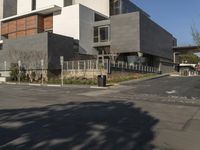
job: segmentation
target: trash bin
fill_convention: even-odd
[[[98,75],[98,86],[101,87],[106,87],[106,75]]]

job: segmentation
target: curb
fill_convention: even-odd
[[[131,83],[136,83],[144,81],[152,80],[161,78],[166,77],[171,75],[169,74],[162,74],[164,75],[160,75],[153,77],[146,78],[140,79],[132,80],[120,82],[119,85],[121,85]]]
[[[17,85],[22,86],[29,86],[44,87],[59,87],[63,88],[72,87],[77,88],[75,87],[80,88],[89,88],[92,86],[88,85],[65,85],[61,86],[60,84],[45,84],[41,85],[43,84],[31,83],[20,83],[20,84],[16,82],[0,82],[0,84],[9,85],[14,85],[19,86]]]

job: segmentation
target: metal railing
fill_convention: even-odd
[[[150,73],[154,73],[158,72],[158,68],[143,65],[129,64],[126,62],[121,61],[114,63],[116,62],[110,62],[109,60],[105,60],[102,62],[97,61],[99,60],[80,60],[76,61],[65,61],[64,64],[64,70],[67,71],[80,71],[93,70],[104,69],[108,71],[109,72],[114,70],[119,71],[132,71],[139,72]]]

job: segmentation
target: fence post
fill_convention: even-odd
[[[86,63],[84,59],[84,72],[86,69]]]
[[[80,62],[78,61],[77,63],[78,67],[78,72],[80,69]]]
[[[96,70],[98,70],[98,58],[96,61]]]
[[[72,69],[74,72],[74,61],[72,61]]]
[[[69,65],[68,67],[68,60],[66,63],[66,68],[68,72]]]

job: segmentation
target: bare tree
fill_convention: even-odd
[[[41,70],[42,70],[41,64],[41,60],[44,60],[44,65],[43,63],[44,68],[42,69],[46,70],[47,70],[48,66],[48,62],[49,60],[47,55],[45,51],[41,51],[35,50],[36,51],[22,50],[18,50],[14,48],[10,48],[12,49],[8,50],[8,58],[11,64],[17,64],[17,63],[20,59],[23,68],[26,69],[27,73],[28,74],[30,79],[32,78],[31,75],[33,71],[36,73],[36,77],[39,78],[41,75]],[[47,77],[45,72],[44,78],[45,77]]]
[[[198,29],[197,29],[195,25],[194,24],[191,28],[193,40],[196,45],[199,46],[200,46],[200,33]]]
[[[41,61],[43,58],[44,62],[44,66],[47,70],[48,60],[48,58],[46,52],[44,51],[40,51],[34,50],[36,51],[17,50],[14,48],[13,48],[8,51],[8,56],[11,63],[16,63],[20,60],[22,63],[26,68],[26,69],[30,70],[35,69],[33,70],[37,69],[41,69]]]
[[[112,62],[116,62],[118,58],[120,55],[121,54],[117,51],[118,50],[110,47],[106,47],[105,50],[106,54],[110,55],[109,56],[110,61]]]

